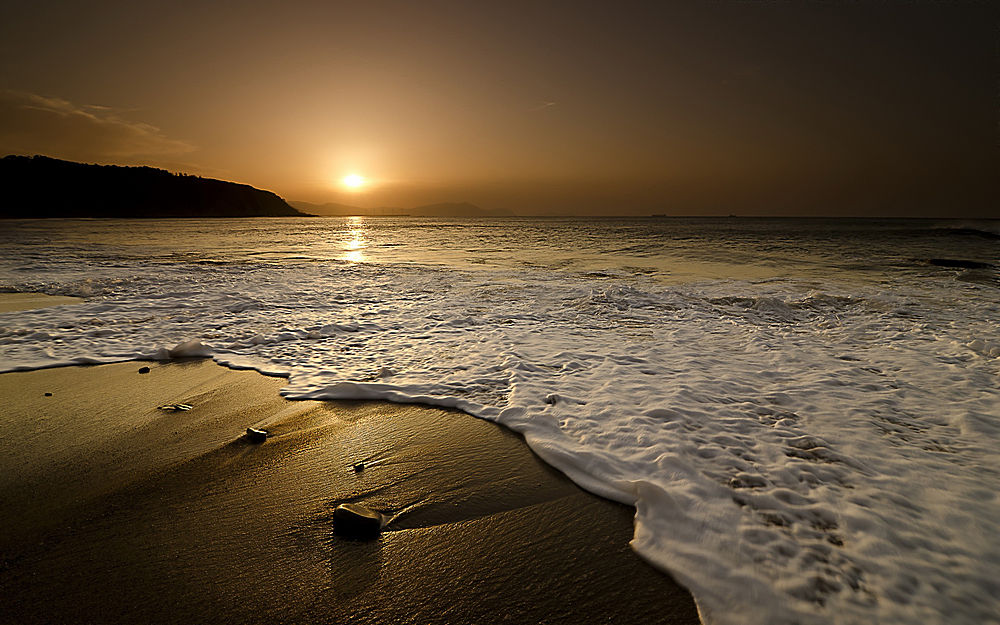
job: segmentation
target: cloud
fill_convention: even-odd
[[[165,136],[159,128],[149,124],[125,120],[114,109],[104,106],[78,105],[66,100],[17,91],[0,91],[0,154],[39,154],[76,160],[91,161],[122,160],[128,158],[184,154],[196,150],[195,145]]]
[[[556,106],[557,103],[553,101],[546,101],[531,109],[531,111],[536,111],[545,109],[551,107]]]

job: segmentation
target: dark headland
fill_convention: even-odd
[[[91,218],[253,217],[308,216],[288,204],[276,194],[246,185],[189,175],[175,174],[157,168],[85,164],[39,156],[10,156],[0,158],[0,218]]]

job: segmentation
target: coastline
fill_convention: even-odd
[[[314,622],[447,623],[491,621],[565,623],[618,620],[688,624],[699,622],[691,594],[629,550],[634,510],[584,492],[532,454],[518,434],[456,411],[381,402],[287,401],[277,394],[284,381],[199,360],[150,365],[151,372],[140,375],[138,362],[0,374],[0,392],[8,400],[0,432],[13,451],[2,459],[0,492],[5,500],[2,574],[11,622]],[[341,539],[332,534],[332,508],[343,502],[363,503],[392,517],[379,539],[367,543]],[[274,435],[262,445],[251,445],[241,436],[246,427],[263,427]],[[190,403],[191,411],[158,411],[165,403]]]
[[[597,493],[637,506],[634,550],[692,590],[708,621],[766,624],[785,621],[984,622],[995,604],[991,585],[1000,555],[990,541],[1000,510],[980,485],[996,465],[996,432],[989,419],[998,409],[996,333],[989,295],[996,272],[936,266],[907,252],[918,241],[922,257],[993,262],[987,238],[922,226],[864,235],[847,222],[803,228],[783,239],[746,222],[727,234],[705,226],[663,227],[662,233],[697,233],[700,239],[681,259],[728,258],[711,250],[766,256],[773,242],[787,252],[787,279],[757,283],[736,276],[678,288],[633,272],[624,255],[611,256],[608,271],[582,275],[549,264],[511,271],[510,262],[535,256],[527,243],[491,261],[494,226],[459,225],[456,232],[427,228],[418,245],[448,261],[449,241],[468,239],[484,271],[467,271],[460,260],[439,266],[397,265],[378,250],[413,256],[410,225],[362,229],[372,262],[341,262],[333,257],[354,245],[348,231],[328,248],[302,242],[319,240],[291,222],[269,221],[275,244],[263,259],[238,243],[257,227],[233,220],[217,226],[203,222],[128,223],[46,224],[51,240],[96,237],[99,246],[73,245],[39,255],[28,237],[11,230],[7,288],[93,295],[85,303],[3,315],[3,360],[11,370],[166,357],[175,344],[174,354],[211,355],[233,367],[296,373],[281,392],[302,399],[361,397],[455,405],[523,433],[542,457]],[[579,243],[578,262],[593,263],[618,226],[574,222],[551,226],[561,240]],[[888,257],[910,259],[905,266],[882,266]],[[324,252],[318,262],[300,255],[307,248]],[[655,244],[638,247],[659,259]],[[640,233],[662,231],[629,222]],[[913,551],[916,540],[932,550]]]

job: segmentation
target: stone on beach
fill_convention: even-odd
[[[374,538],[382,529],[382,518],[381,514],[364,506],[349,503],[338,505],[334,512],[334,532],[341,536],[359,538]]]
[[[268,431],[252,428],[247,428],[246,432],[246,436],[251,442],[258,443],[263,442],[267,439],[268,435]]]
[[[176,404],[169,404],[158,406],[158,409],[168,411],[187,411],[192,409],[192,406],[187,404],[178,403]]]
[[[143,374],[149,373],[151,371],[149,367],[148,366],[144,366],[139,369],[138,368],[138,373]]]

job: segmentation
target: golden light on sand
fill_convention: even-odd
[[[341,180],[341,184],[349,190],[359,190],[367,184],[367,180],[365,177],[355,173],[344,176]]]

